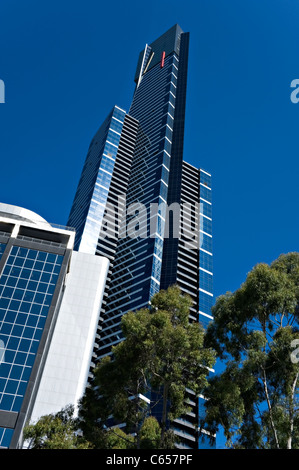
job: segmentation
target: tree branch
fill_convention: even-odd
[[[273,432],[276,445],[277,449],[279,449],[279,443],[277,433],[274,422],[273,417],[272,409],[269,397],[268,389],[267,384],[266,373],[264,368],[262,366],[262,380],[264,387],[265,394],[269,412],[270,421],[271,427]]]

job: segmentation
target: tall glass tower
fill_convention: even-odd
[[[180,26],[176,25],[151,44],[146,46],[139,56],[135,77],[136,86],[129,114],[140,122],[126,195],[127,213],[126,224],[127,236],[122,238],[117,245],[110,289],[106,308],[98,353],[100,357],[110,352],[111,346],[121,340],[120,322],[122,315],[131,309],[136,309],[146,306],[154,294],[160,290],[162,271],[162,262],[166,221],[166,207],[169,202],[180,202],[180,190],[176,184],[181,179],[187,68],[189,33],[183,33]],[[138,222],[140,230],[132,234],[130,230]],[[153,213],[155,205],[161,209]]]
[[[129,311],[148,306],[152,296],[160,290],[176,283],[192,297],[193,305],[190,314],[190,321],[201,321],[204,325],[212,319],[210,309],[213,301],[211,186],[211,175],[203,170],[195,168],[183,160],[183,154],[189,37],[189,33],[184,33],[179,25],[175,25],[154,42],[146,45],[139,55],[135,76],[135,90],[128,114],[119,110],[105,121],[98,134],[99,150],[89,150],[68,224],[77,228],[76,244],[79,250],[90,249],[94,253],[110,255],[111,264],[99,326],[98,338],[95,343],[95,356],[98,360],[111,352],[111,348],[123,339],[120,324],[122,316]],[[183,448],[198,448],[198,427],[199,403],[190,391],[190,401],[193,405],[192,413],[173,423],[173,429],[181,439]],[[116,220],[116,236],[105,234],[103,216],[107,211],[109,201],[120,197],[116,187],[109,183],[113,178],[122,183],[122,202],[119,216]],[[107,158],[106,144],[114,146],[109,168],[104,168],[106,187],[99,181],[103,175],[103,158]],[[122,145],[128,151],[124,160],[120,150]],[[123,175],[117,169],[117,165],[125,170]],[[85,246],[85,236],[91,241]]]

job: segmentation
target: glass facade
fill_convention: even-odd
[[[61,267],[63,256],[17,246],[13,246],[8,257],[0,278],[0,339],[4,352],[0,366],[0,410],[16,412],[20,412],[24,397],[43,331]],[[2,429],[0,433],[0,447],[8,447],[9,439],[12,435],[12,430]]]
[[[68,220],[68,225],[76,228],[75,249],[87,253],[103,256],[109,259],[109,271],[105,288],[103,304],[100,315],[104,313],[106,300],[109,291],[111,275],[114,262],[116,246],[120,235],[122,217],[126,206],[126,194],[138,128],[138,121],[119,108],[115,106],[91,142]],[[100,323],[98,327],[100,333],[102,327]]]
[[[203,326],[207,326],[213,318],[211,314],[211,308],[213,304],[213,254],[212,231],[212,202],[211,175],[202,170],[200,172],[200,210],[199,208],[200,230],[199,263],[200,274],[199,279],[199,319]]]
[[[123,315],[129,311],[146,307],[154,294],[174,284],[178,284],[182,291],[190,295],[193,302],[190,312],[190,321],[199,321],[204,327],[212,320],[211,309],[213,302],[212,192],[211,185],[211,175],[185,162],[183,154],[189,39],[189,33],[185,33],[176,25],[140,52],[135,75],[136,87],[128,114],[119,115],[112,126],[110,116],[101,127],[92,143],[88,153],[68,223],[77,229],[76,247],[81,251],[88,250],[109,257],[110,267],[97,339],[94,352],[98,360],[111,352],[112,347],[123,339],[120,323]],[[115,241],[103,236],[102,224],[105,205],[110,201],[115,204],[115,195],[123,188],[125,215],[120,221],[118,228],[121,235]],[[182,448],[197,448],[198,414],[198,403],[190,390],[190,399],[193,405],[192,414],[176,421],[175,430],[182,439]],[[187,226],[181,212],[178,221],[172,226],[175,215],[167,211],[174,204],[178,204],[181,211],[185,205],[189,222]],[[94,141],[100,141],[101,145],[95,150]],[[124,158],[123,149],[131,152]],[[153,207],[161,209],[153,213]],[[93,241],[85,244],[85,238]],[[108,151],[110,159],[105,160]]]
[[[136,73],[136,87],[129,113],[133,117],[139,122],[139,128],[126,197],[127,209],[127,217],[126,222],[127,236],[119,241],[116,249],[109,294],[103,318],[101,337],[98,353],[100,357],[111,351],[111,346],[122,339],[120,328],[121,316],[129,310],[134,310],[148,305],[151,297],[161,289],[162,264],[165,224],[165,219],[162,214],[152,216],[151,207],[167,204],[170,169],[173,147],[177,90],[180,89],[179,78],[180,60],[178,51],[183,33],[177,25],[145,49],[141,54]],[[162,64],[161,57],[165,47],[165,58]]]
[[[24,208],[1,203],[0,212],[0,402],[0,449],[13,449],[22,447],[22,431],[25,424],[30,417],[42,375],[63,293],[64,282],[74,242],[74,231],[65,227],[54,227],[38,215]]]
[[[75,228],[77,233],[76,236],[75,249],[79,249],[84,252],[95,254],[103,219],[118,150],[122,130],[126,113],[120,107],[115,106],[91,141],[79,183],[70,214],[67,225]]]

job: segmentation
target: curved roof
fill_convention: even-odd
[[[17,220],[21,220],[37,224],[41,224],[39,223],[50,225],[46,220],[34,212],[27,209],[21,207],[3,203],[0,202],[0,216],[11,218]]]

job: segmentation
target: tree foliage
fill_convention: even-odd
[[[262,263],[254,267],[240,288],[233,293],[228,293],[218,298],[213,308],[214,320],[209,326],[206,337],[206,345],[216,350],[224,365],[223,372],[211,378],[205,394],[208,399],[206,403],[206,415],[201,424],[213,434],[222,426],[226,437],[228,446],[246,448],[299,448],[298,378],[299,368],[298,361],[292,360],[292,345],[294,340],[299,338],[298,328],[299,296],[299,253],[290,253],[281,256],[270,265]]]
[[[23,434],[27,449],[87,449],[91,447],[91,444],[84,440],[81,435],[77,433],[77,422],[74,416],[74,406],[68,406],[57,413],[55,413],[43,416],[34,424],[29,424],[25,426]]]
[[[189,323],[190,298],[182,294],[177,285],[156,294],[152,299],[150,308],[145,308],[135,312],[130,312],[123,316],[121,323],[122,331],[125,339],[113,348],[113,357],[107,356],[100,361],[95,372],[93,387],[88,390],[81,402],[80,415],[85,435],[92,441],[97,434],[102,436],[105,426],[109,426],[109,416],[113,415],[114,421],[120,423],[126,423],[126,432],[135,434],[135,447],[140,448],[146,445],[150,447],[167,448],[174,446],[174,437],[168,429],[170,421],[186,412],[189,408],[186,402],[186,386],[198,394],[207,386],[207,376],[215,361],[215,353],[210,349],[204,347],[204,332],[198,323]],[[158,421],[148,421],[155,413],[159,405],[162,412]],[[151,400],[150,406],[147,400]]]

